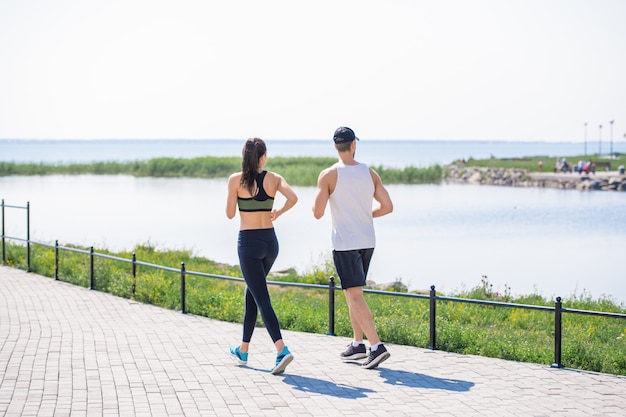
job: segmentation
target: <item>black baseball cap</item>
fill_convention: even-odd
[[[351,142],[355,140],[359,140],[359,139],[351,128],[343,126],[336,129],[334,135],[333,139],[336,144]]]

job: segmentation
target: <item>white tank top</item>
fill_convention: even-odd
[[[361,163],[351,166],[339,162],[332,166],[337,168],[337,184],[329,199],[332,221],[332,248],[339,251],[375,248],[375,233],[373,223],[372,210],[374,190],[374,184],[368,166]]]

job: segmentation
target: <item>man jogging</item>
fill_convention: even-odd
[[[373,369],[391,356],[378,337],[372,314],[363,295],[363,290],[375,244],[375,233],[372,219],[393,212],[392,201],[378,174],[366,165],[358,162],[354,159],[357,139],[353,130],[347,127],[338,127],[335,132],[333,139],[339,158],[338,162],[320,173],[318,180],[318,189],[313,208],[314,217],[319,220],[324,214],[327,203],[329,202],[332,220],[332,237],[333,259],[348,304],[350,320],[353,330],[353,341],[340,356],[344,360],[367,359],[361,366],[367,369]],[[370,344],[370,352],[368,356],[363,339],[364,335]],[[373,199],[378,203],[373,209]]]

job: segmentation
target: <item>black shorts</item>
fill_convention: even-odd
[[[366,278],[373,253],[375,248],[342,251],[333,250],[333,261],[341,282],[341,288],[344,289],[362,286],[366,285]]]

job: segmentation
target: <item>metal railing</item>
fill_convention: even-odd
[[[26,242],[27,258],[27,272],[31,271],[30,244],[54,248],[55,258],[54,279],[59,280],[58,272],[59,250],[67,251],[89,255],[89,289],[96,290],[96,279],[94,269],[94,261],[97,257],[131,264],[132,284],[132,298],[135,298],[137,266],[139,265],[180,274],[180,312],[186,314],[186,276],[194,276],[234,281],[245,282],[243,278],[192,271],[187,270],[183,261],[179,269],[140,261],[138,261],[134,252],[131,259],[95,252],[93,246],[87,250],[58,245],[58,240],[52,245],[48,243],[32,241],[30,235],[29,203],[24,206],[6,205],[3,199],[1,203],[2,209],[2,263],[6,265],[5,239]],[[429,340],[428,349],[436,350],[436,317],[437,301],[447,301],[455,303],[466,303],[496,307],[513,308],[554,312],[554,361],[551,366],[557,368],[563,368],[562,359],[562,313],[597,316],[612,318],[626,319],[626,314],[564,308],[561,297],[557,297],[553,307],[451,297],[437,295],[433,284],[428,295],[387,291],[368,289],[364,289],[364,293],[429,300]],[[287,286],[314,289],[328,289],[328,330],[327,335],[335,336],[335,292],[342,289],[336,286],[334,277],[330,276],[328,285],[273,281],[268,281],[268,285]],[[4,220],[4,208],[26,209],[26,238],[5,235]]]
[[[27,272],[30,272],[30,205],[28,201],[25,206],[8,205],[4,203],[4,199],[2,199],[0,204],[1,206],[1,218],[2,240],[2,261],[4,265],[6,256],[5,235],[5,208],[23,209],[26,213],[26,239],[21,239],[17,237],[12,237],[6,236],[9,239],[25,241],[27,249],[27,266],[28,264]]]

